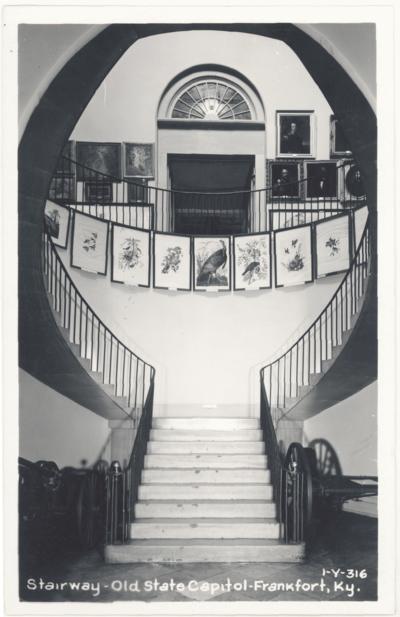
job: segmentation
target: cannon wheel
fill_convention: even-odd
[[[319,476],[330,477],[335,475],[340,476],[342,475],[342,469],[337,454],[329,442],[324,439],[314,439],[309,444],[309,448],[311,448],[315,451],[316,465],[316,469]]]
[[[303,487],[304,525],[306,530],[309,526],[312,520],[313,498],[313,488],[311,467],[309,461],[305,448],[298,442],[294,442],[289,446],[284,463],[284,469],[294,472],[295,468],[299,472],[303,474],[304,480]],[[291,489],[290,484],[291,475],[289,473],[288,478],[289,485],[288,497],[290,500],[290,493]]]
[[[104,529],[105,507],[105,488],[103,475],[90,470],[83,478],[80,486],[76,510],[78,535],[79,543],[83,548],[88,549],[95,547],[102,538]]]

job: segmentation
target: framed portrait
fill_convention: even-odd
[[[113,200],[113,187],[112,182],[103,182],[85,181],[84,185],[84,189],[85,201],[88,203],[98,204],[111,203]]]
[[[313,111],[278,111],[276,120],[277,122],[277,157],[284,157],[311,158],[315,156],[315,119]]]
[[[272,283],[271,270],[271,242],[269,233],[261,233],[257,234],[234,236],[233,241],[234,286],[234,290],[253,290],[266,289],[270,288]]]
[[[131,177],[154,178],[154,144],[148,143],[124,143],[124,173],[126,177]]]
[[[208,237],[198,236],[193,238],[193,271],[194,289],[197,291],[228,291],[231,289],[230,268],[230,236],[222,236]]]
[[[149,203],[149,198],[148,179],[142,178],[136,178],[133,182],[131,178],[127,178],[126,181],[127,199],[128,203]]]
[[[330,156],[333,158],[340,158],[352,156],[349,145],[339,120],[333,115],[331,115],[330,120]]]
[[[150,232],[125,225],[116,224],[112,224],[112,267],[111,280],[114,282],[123,283],[127,285],[146,287],[150,287]]]
[[[316,162],[304,162],[305,171],[304,175],[307,180],[305,182],[305,196],[307,199],[336,200],[338,195],[337,168],[336,162],[328,161],[320,161]]]
[[[157,232],[154,233],[153,256],[153,284],[155,288],[164,289],[182,290],[187,291],[191,290],[191,240],[190,236]]]
[[[353,209],[353,228],[354,248],[353,246],[354,253],[357,252],[359,246],[364,232],[368,217],[368,206],[361,206]]]
[[[362,177],[361,172],[357,164],[350,162],[342,162],[339,167],[339,172],[340,198],[346,207],[350,207],[357,204],[357,202],[365,202],[366,199],[364,183]]]
[[[298,199],[301,197],[302,189],[300,181],[301,179],[301,165],[299,162],[287,161],[278,161],[280,162],[272,161],[269,164],[269,170],[267,182],[267,185],[271,187],[271,193],[272,199],[279,200],[280,198],[289,199]]]
[[[86,271],[104,275],[107,273],[108,252],[108,223],[90,215],[74,212],[73,215],[73,231],[71,253],[71,266],[79,268]]]
[[[61,248],[67,248],[70,222],[70,209],[47,200],[45,206],[44,215],[46,228],[54,244]]]
[[[303,225],[293,228],[274,232],[275,244],[274,250],[275,264],[275,283],[276,287],[289,286],[308,283],[313,281],[312,225]]]
[[[77,169],[77,176],[80,181],[90,178],[90,169],[112,177],[116,180],[120,180],[122,176],[121,171],[121,143],[89,142],[77,142],[76,144],[76,155],[78,164]],[[87,167],[88,169],[83,169],[80,165]]]
[[[316,270],[316,276],[319,278],[332,274],[346,271],[350,268],[351,254],[350,225],[350,217],[349,213],[345,213],[338,216],[322,221],[315,223]]]
[[[270,229],[275,230],[284,229],[312,223],[317,221],[326,219],[337,215],[343,212],[343,209],[339,208],[328,209],[308,208],[302,209],[275,209],[270,211]]]
[[[71,174],[54,175],[50,184],[49,191],[48,195],[50,200],[60,201],[65,203],[74,202],[76,201],[76,179],[75,175]]]

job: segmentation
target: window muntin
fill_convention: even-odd
[[[193,83],[182,92],[179,95],[173,107],[171,117],[175,118],[213,121],[218,120],[251,120],[252,116],[249,105],[241,93],[237,89],[221,80],[211,79],[207,80],[203,79]]]

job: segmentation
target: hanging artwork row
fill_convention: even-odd
[[[346,212],[327,218],[269,232],[231,236],[190,236],[160,232],[154,232],[104,220],[76,211],[72,211],[71,265],[86,271],[103,275],[107,275],[109,225],[111,225],[111,282],[141,287],[150,287],[152,269],[152,285],[157,289],[208,291],[249,291],[306,284],[318,278],[347,271],[350,267],[352,259],[361,242],[368,216],[367,207],[360,207],[352,213]],[[45,208],[45,224],[54,244],[61,248],[66,248],[68,240],[71,210],[48,201]]]

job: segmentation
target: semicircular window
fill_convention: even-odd
[[[203,80],[193,83],[180,94],[175,102],[172,112],[172,118],[203,120],[211,121],[220,120],[251,120],[252,118],[249,106],[242,94],[231,85],[218,80]]]

